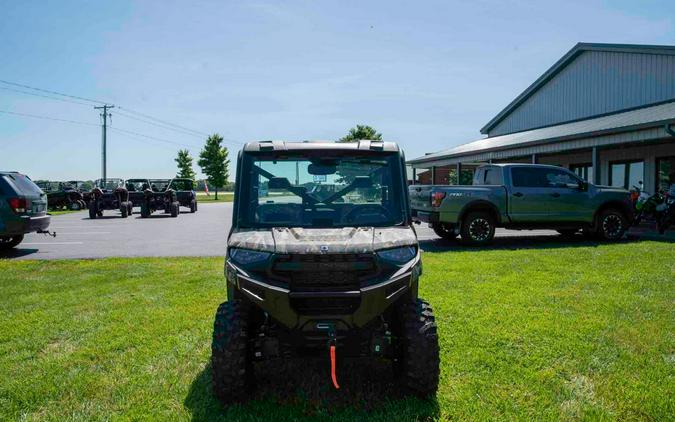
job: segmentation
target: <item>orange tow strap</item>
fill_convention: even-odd
[[[336,389],[340,388],[337,381],[336,372],[336,361],[335,346],[331,344],[330,349],[331,371],[331,375],[333,384]]]

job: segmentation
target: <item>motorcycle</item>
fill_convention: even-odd
[[[667,207],[665,200],[665,195],[660,191],[650,196],[643,188],[643,182],[639,181],[639,186],[633,186],[631,193],[631,199],[633,203],[634,213],[634,217],[632,225],[639,225],[643,220],[655,222],[660,232],[660,226]]]
[[[670,186],[669,191],[665,195],[664,206],[665,204],[665,209],[657,222],[657,227],[660,234],[664,234],[665,232],[671,225],[675,223],[675,183]]]

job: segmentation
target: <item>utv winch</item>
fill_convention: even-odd
[[[239,154],[237,162],[237,183],[225,267],[228,300],[220,305],[215,316],[211,358],[214,394],[224,403],[245,400],[254,384],[254,361],[300,357],[313,357],[326,360],[326,378],[338,390],[340,377],[335,362],[343,358],[362,357],[382,358],[391,361],[394,374],[408,393],[426,397],[436,394],[439,378],[439,348],[436,324],[430,305],[418,296],[418,281],[422,271],[419,248],[408,204],[404,155],[395,143],[375,141],[362,141],[351,143],[315,142],[249,142]]]
[[[171,179],[149,179],[150,186],[143,191],[144,198],[141,204],[141,218],[147,218],[154,212],[162,210],[173,217],[177,217],[180,212],[180,207],[175,190],[170,188]]]
[[[103,216],[103,210],[119,210],[123,219],[132,213],[132,204],[129,200],[128,192],[124,185],[124,179],[109,178],[107,179],[99,179],[95,181],[94,187],[89,195],[90,199],[88,204],[89,216],[92,220]]]

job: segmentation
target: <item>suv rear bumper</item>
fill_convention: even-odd
[[[246,275],[228,261],[227,266],[227,274],[228,282],[235,286],[239,292],[287,328],[308,331],[315,330],[316,323],[330,321],[335,323],[337,328],[364,327],[375,318],[383,314],[387,308],[409,291],[416,297],[418,279],[421,271],[418,254],[416,261],[407,271],[379,283],[352,291],[330,292],[297,292],[281,287],[269,284]],[[338,314],[306,315],[299,313],[292,303],[295,299],[341,300],[346,299],[359,299],[357,307],[350,314]]]
[[[27,216],[22,216],[5,222],[5,230],[0,234],[5,235],[17,235],[45,230],[49,227],[51,219],[51,215],[46,215],[42,216],[33,217]]]

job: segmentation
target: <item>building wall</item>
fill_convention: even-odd
[[[665,55],[595,51],[585,51],[525,101],[489,132],[488,136],[495,136],[537,128],[641,106],[675,98],[675,55]]]

